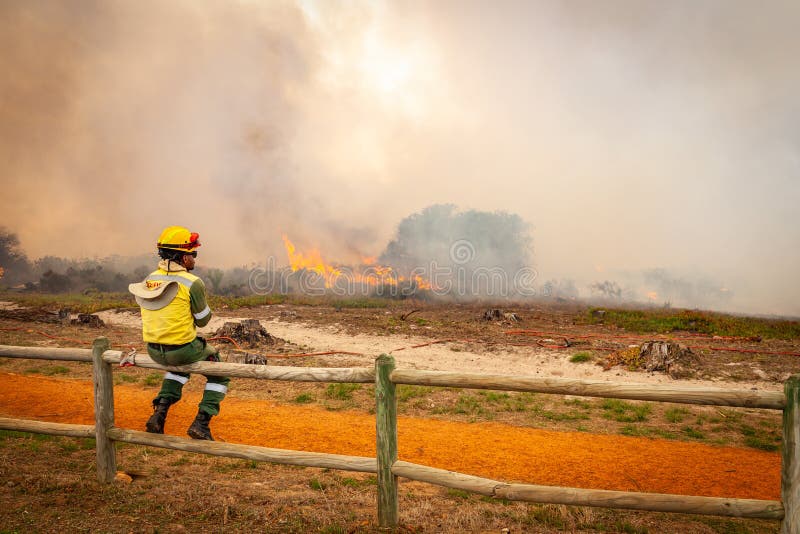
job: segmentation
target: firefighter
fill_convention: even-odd
[[[200,246],[199,235],[179,226],[170,226],[162,232],[157,243],[158,253],[161,259],[157,268],[143,282],[129,285],[129,291],[133,294],[141,308],[143,339],[147,344],[148,355],[160,365],[181,366],[200,361],[220,362],[218,351],[195,333],[197,326],[205,326],[210,321],[212,313],[206,301],[204,281],[191,273],[195,266],[197,250]],[[218,414],[230,380],[226,377],[206,376],[207,381],[197,415],[187,432],[194,439],[213,440],[209,425],[211,417]],[[154,412],[146,424],[146,431],[153,433],[163,434],[168,411],[171,405],[181,399],[183,386],[190,378],[189,373],[167,372],[164,377],[160,391],[152,403]]]

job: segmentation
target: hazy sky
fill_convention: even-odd
[[[163,225],[182,224],[202,233],[204,263],[229,266],[282,255],[281,233],[287,233],[299,247],[317,246],[332,260],[380,253],[400,219],[433,203],[517,213],[532,225],[535,265],[542,279],[573,278],[584,284],[656,267],[713,280],[734,292],[728,309],[800,315],[800,223],[800,68],[800,3],[793,1],[555,1],[317,2],[172,0],[161,2],[11,0],[0,3],[0,154],[4,192],[0,199],[0,225],[18,233],[29,255],[101,256],[149,251]]]

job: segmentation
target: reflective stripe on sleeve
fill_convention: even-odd
[[[164,376],[165,381],[166,380],[173,380],[178,382],[182,384],[186,384],[190,378],[186,377],[184,377],[170,372],[166,372]]]
[[[227,386],[221,384],[213,383],[207,383],[205,386],[205,390],[213,391],[218,392],[224,394],[226,394],[228,389]]]
[[[194,318],[198,320],[202,319],[211,313],[209,306],[206,306],[203,310],[197,313],[193,314]]]
[[[152,275],[147,277],[148,280],[152,280],[173,281],[180,283],[188,288],[190,288],[193,282],[193,281],[177,275]]]

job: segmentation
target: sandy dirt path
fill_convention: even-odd
[[[557,377],[614,382],[657,384],[680,384],[685,386],[741,389],[745,386],[740,382],[717,380],[676,380],[663,373],[650,373],[629,371],[621,366],[608,371],[593,363],[574,364],[568,358],[579,349],[567,350],[549,350],[538,347],[495,347],[491,352],[479,344],[449,343],[429,345],[418,348],[411,348],[415,345],[430,343],[430,338],[395,335],[380,336],[365,334],[349,335],[341,333],[336,326],[322,328],[298,323],[291,323],[275,320],[270,321],[262,320],[264,325],[271,334],[295,343],[312,347],[317,351],[341,350],[364,353],[368,356],[354,358],[362,365],[372,365],[375,356],[388,352],[395,358],[398,368],[406,368],[428,370],[446,370],[487,374],[507,374],[546,377]],[[762,390],[783,391],[783,384],[779,382],[753,381],[747,383],[747,387]],[[205,329],[210,336],[223,321]],[[329,358],[330,365],[336,365],[336,358]],[[224,351],[224,342],[219,342],[218,347]],[[355,361],[353,356],[347,356],[348,361]],[[275,359],[276,365],[281,365],[280,360]]]
[[[780,496],[780,454],[682,442],[618,436],[549,431],[516,427],[495,423],[463,423],[399,417],[399,455],[403,460],[500,480],[575,487],[777,500]],[[317,407],[276,405],[269,401],[236,398],[234,392],[224,402],[222,412],[211,424],[216,437],[223,441],[281,448],[375,457],[374,416],[358,412],[331,412]],[[25,376],[0,372],[4,392],[0,399],[0,416],[93,425],[92,386],[89,381]],[[149,414],[152,392],[135,386],[117,385],[115,389],[116,424],[122,428],[142,429]],[[183,436],[195,414],[199,393],[189,392],[170,412],[166,433]],[[132,470],[137,466],[121,466]]]
[[[431,338],[400,335],[345,334],[337,325],[323,327],[297,322],[268,318],[260,317],[265,328],[273,335],[299,346],[309,347],[314,352],[336,350],[361,353],[365,356],[332,356],[321,359],[327,366],[373,365],[374,358],[383,353],[390,353],[395,358],[398,368],[432,370],[452,370],[488,374],[508,374],[547,377],[558,377],[615,382],[658,384],[678,384],[686,386],[743,389],[743,383],[723,380],[675,380],[662,373],[632,372],[618,366],[607,372],[594,363],[575,364],[568,361],[572,351],[548,350],[538,347],[496,347],[490,352],[481,344],[450,343],[429,345],[421,348],[410,348],[414,345],[429,343]],[[140,329],[142,320],[136,314],[108,312],[97,313],[108,324]],[[209,337],[226,321],[240,321],[242,317],[227,316],[215,316],[207,326],[197,331],[201,335]],[[779,382],[755,381],[747,383],[747,387],[762,390],[783,391],[783,384]],[[224,341],[213,342],[223,353],[229,346]],[[275,359],[269,362],[275,365],[285,365],[285,360]]]

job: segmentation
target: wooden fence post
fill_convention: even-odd
[[[787,380],[784,387],[786,402],[783,414],[782,469],[781,474],[781,498],[785,513],[781,526],[781,534],[796,534],[800,529],[800,409],[800,375],[794,375]]]
[[[376,434],[378,494],[378,519],[379,527],[394,530],[398,527],[398,489],[397,478],[392,472],[392,467],[398,457],[397,434],[397,407],[395,391],[395,384],[391,381],[390,376],[395,367],[395,361],[393,357],[383,354],[376,359]]]
[[[103,353],[109,349],[110,344],[107,338],[101,337],[94,340],[92,349],[94,394],[96,451],[98,478],[101,483],[109,483],[113,481],[116,475],[116,460],[114,443],[106,434],[114,425],[114,413],[113,380],[111,366],[102,359]]]

